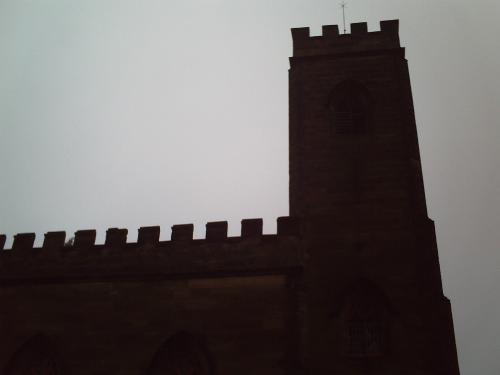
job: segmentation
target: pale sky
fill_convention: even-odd
[[[107,227],[129,228],[129,241],[135,241],[139,226],[162,225],[162,239],[169,239],[172,224],[195,223],[195,237],[203,237],[206,221],[229,220],[230,235],[238,235],[241,218],[263,217],[266,233],[276,232],[275,218],[288,214],[288,57],[292,54],[291,27],[310,26],[313,34],[320,34],[321,25],[342,23],[339,1],[323,0],[135,0],[0,0],[0,232],[8,235],[8,248],[16,232],[36,232],[39,245],[46,231],[66,230],[69,236],[77,229],[98,229],[98,242],[102,242]],[[400,18],[400,36],[409,62],[429,213],[435,221],[445,292],[452,302],[462,375],[498,375],[500,371],[500,227],[500,1],[433,0],[351,0],[347,6],[347,22],[367,21],[369,30],[379,30],[379,20]]]

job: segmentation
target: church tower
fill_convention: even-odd
[[[290,217],[278,217],[277,234],[264,234],[262,218],[242,219],[240,236],[228,236],[228,221],[207,222],[204,238],[193,238],[194,224],[173,224],[169,240],[160,239],[160,226],[139,227],[136,243],[127,241],[128,229],[108,228],[104,243],[95,244],[97,230],[87,229],[75,232],[74,241],[66,242],[66,232],[46,232],[41,248],[34,246],[35,233],[16,234],[11,249],[4,250],[6,235],[0,235],[0,327],[0,373],[6,375],[47,374],[85,374],[312,375],[459,375],[450,302],[443,294],[433,221],[427,215],[409,76],[403,48],[399,44],[398,21],[382,21],[380,31],[368,33],[366,23],[351,24],[351,34],[339,35],[337,26],[324,26],[322,36],[311,37],[307,28],[293,29],[293,55],[290,60]]]
[[[339,35],[338,26],[323,26],[323,36],[310,36],[308,27],[292,29],[293,55],[290,59],[289,88],[290,215],[301,219],[306,263],[303,290],[304,308],[302,312],[302,361],[310,374],[430,374],[459,375],[450,302],[443,294],[433,221],[427,215],[409,73],[404,48],[400,47],[397,20],[380,22],[380,31],[368,32],[366,23],[351,24],[351,34]]]

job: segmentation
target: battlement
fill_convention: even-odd
[[[36,233],[21,233],[14,235],[14,241],[11,249],[4,249],[6,241],[6,235],[0,235],[0,255],[10,251],[23,251],[36,250],[64,248],[69,250],[71,249],[86,248],[95,246],[114,247],[119,247],[127,245],[132,245],[135,243],[127,243],[128,229],[110,228],[106,231],[105,241],[103,245],[95,245],[97,230],[80,230],[76,231],[73,239],[73,243],[66,243],[66,231],[46,232],[43,243],[42,248],[35,248],[34,244],[36,237]],[[219,221],[206,223],[206,231],[205,239],[193,239],[194,229],[194,224],[179,224],[171,226],[171,242],[188,241],[209,241],[231,239],[236,239],[239,237],[228,237],[228,221]],[[136,245],[140,246],[149,245],[153,246],[160,243],[160,226],[150,226],[138,228],[138,237]],[[263,221],[260,217],[253,219],[243,219],[241,222],[241,238],[247,238],[263,236]],[[290,217],[279,217],[277,220],[277,236],[294,236],[299,234],[299,226],[298,219]]]
[[[399,20],[387,20],[385,21],[380,21],[380,31],[368,32],[368,27],[367,22],[351,23],[351,34],[340,34],[338,25],[323,25],[321,36],[310,36],[310,31],[309,27],[297,28],[292,28],[293,50],[293,57],[302,57],[346,54],[366,52],[380,50],[400,49],[399,32]]]
[[[25,233],[15,234],[12,249],[4,249],[6,236],[0,234],[0,283],[39,282],[64,279],[77,280],[141,277],[180,277],[179,275],[191,275],[223,274],[227,272],[266,273],[299,267],[301,263],[299,240],[300,232],[298,219],[290,217],[280,217],[277,221],[277,234],[263,234],[263,219],[244,219],[241,223],[241,237],[228,237],[228,221],[210,222],[206,224],[206,234],[204,239],[193,239],[194,224],[173,225],[171,229],[171,239],[167,241],[160,241],[160,226],[139,227],[137,242],[127,242],[128,229],[111,228],[106,231],[104,244],[96,244],[96,230],[76,230],[72,243],[66,241],[66,232],[46,232],[41,248],[34,247],[35,233]]]

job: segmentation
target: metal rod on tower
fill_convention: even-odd
[[[347,3],[343,1],[341,4],[343,15],[343,26],[344,34],[346,34],[346,30],[345,15],[345,7]]]

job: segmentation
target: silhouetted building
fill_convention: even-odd
[[[227,222],[207,223],[205,239],[193,240],[193,224],[172,226],[171,241],[159,241],[160,227],[140,227],[137,243],[126,243],[127,229],[108,229],[104,245],[95,245],[95,230],[77,231],[72,246],[65,245],[65,232],[47,232],[42,248],[33,248],[35,234],[16,234],[12,249],[0,252],[0,365],[4,375],[51,374],[189,375],[226,374],[345,374],[459,375],[450,303],[443,294],[433,221],[427,215],[407,61],[399,44],[398,21],[382,21],[380,32],[368,32],[366,23],[351,24],[351,34],[339,35],[337,26],[323,26],[323,36],[310,37],[308,28],[293,29],[293,55],[290,59],[289,103],[290,107],[290,216],[279,218],[277,235],[262,235],[262,219],[243,219],[240,237],[227,237]]]

